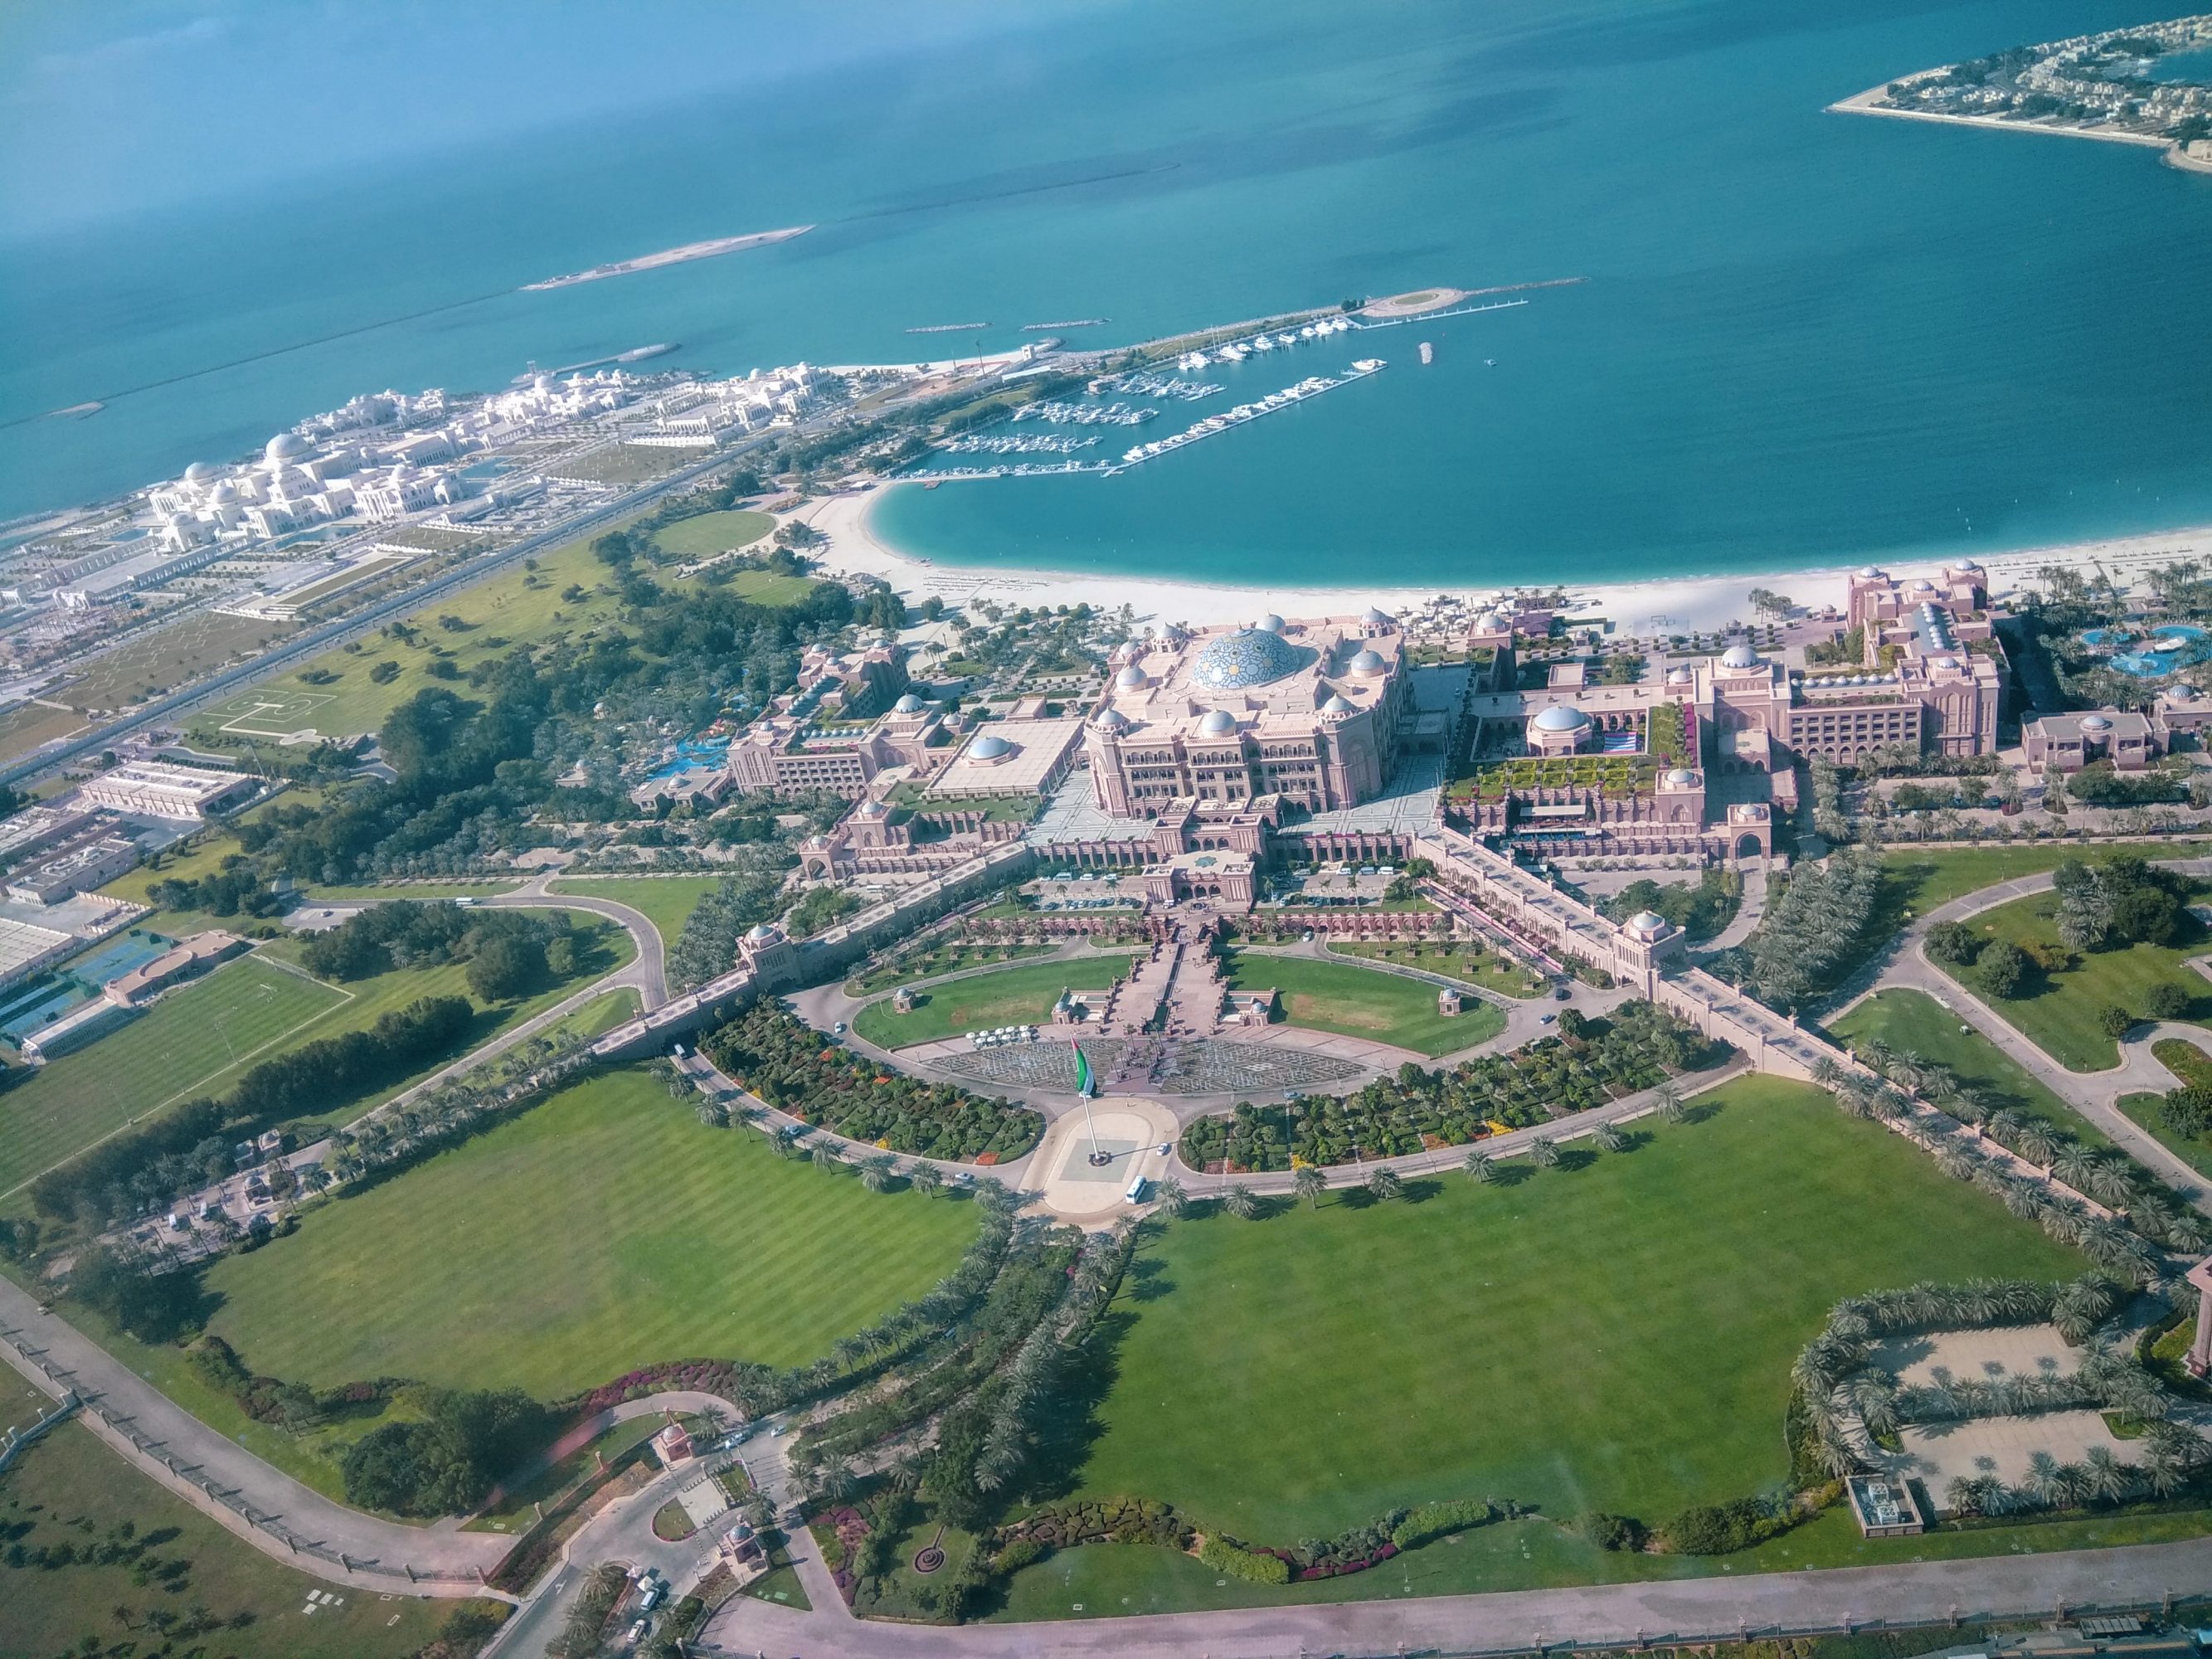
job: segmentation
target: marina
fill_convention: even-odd
[[[1372,374],[1387,366],[1384,359],[1367,358],[1356,361],[1345,373],[1336,376],[1312,376],[1257,400],[1202,419],[1179,434],[1131,447],[1118,464],[1104,470],[1109,476],[1287,408]]]
[[[1069,434],[968,434],[955,438],[940,446],[940,453],[1066,453],[1097,445],[1102,441],[1097,436],[1079,437]]]
[[[1094,396],[1110,390],[1136,396],[1165,398],[1194,402],[1218,393],[1225,389],[1222,384],[1188,380],[1154,372],[1139,371],[1119,376],[1102,376],[1091,382],[1087,390]]]
[[[1101,406],[1047,399],[1023,405],[1012,413],[1012,420],[1018,422],[1036,420],[1055,425],[1139,425],[1157,416],[1158,410],[1137,408],[1118,402]]]

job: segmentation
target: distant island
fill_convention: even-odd
[[[2161,59],[2212,47],[2212,15],[2196,15],[2004,51],[1987,57],[1913,73],[1829,106],[1838,112],[2028,130],[2161,148],[2170,165],[2212,173],[2212,73],[2160,78],[2152,73]]]
[[[803,234],[814,227],[808,225],[696,242],[629,259],[593,266],[582,271],[563,275],[525,285],[521,291],[544,291],[659,268],[677,264],[713,258],[759,246],[790,240]]]

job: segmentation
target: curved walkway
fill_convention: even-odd
[[[596,988],[604,992],[627,985],[639,991],[643,1009],[647,1012],[664,1006],[668,1000],[664,942],[657,927],[645,914],[621,902],[597,896],[552,893],[547,887],[556,873],[541,874],[514,891],[477,901],[480,907],[556,908],[586,912],[616,922],[628,932],[636,952],[631,964],[599,981]]]
[[[41,1313],[35,1299],[12,1281],[0,1278],[0,1356],[51,1396],[73,1389],[86,1404],[80,1419],[143,1473],[265,1553],[326,1581],[439,1595],[480,1595],[479,1580],[505,1556],[514,1540],[498,1534],[464,1533],[452,1521],[422,1528],[362,1513],[325,1498],[204,1425],[59,1316]]]
[[[2016,900],[2049,891],[2055,884],[2051,872],[2039,872],[1996,884],[1936,907],[1904,930],[1872,969],[1856,976],[1820,1023],[1827,1025],[1881,989],[1908,988],[1927,994],[1965,1020],[2041,1085],[2053,1092],[2202,1212],[2212,1216],[2212,1189],[2204,1176],[2128,1117],[2116,1103],[2129,1092],[2161,1091],[2178,1082],[2150,1054],[2150,1043],[2161,1036],[2180,1036],[2212,1048],[2212,1032],[2200,1027],[2165,1024],[2136,1027],[2122,1042],[2120,1065],[2095,1073],[2077,1073],[2063,1067],[1966,985],[1929,961],[1923,947],[1928,931],[1938,923],[1963,921]],[[2212,860],[2154,860],[2162,866],[2196,877],[2212,873]]]

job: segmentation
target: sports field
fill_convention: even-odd
[[[158,1000],[147,1012],[78,1051],[63,1055],[0,1098],[0,1200],[4,1200],[40,1173],[137,1119],[199,1095],[221,1095],[250,1065],[307,1042],[372,1025],[380,1016],[426,996],[470,995],[463,964],[404,969],[334,987],[291,969],[298,947],[288,939],[267,945]],[[577,974],[521,1002],[479,1010],[461,1047],[424,1065],[416,1078],[479,1046],[630,960],[635,952],[626,933],[601,919],[578,915],[579,930],[592,940]],[[409,1077],[362,1094],[334,1095],[317,1106],[317,1120],[342,1123],[416,1080]]]
[[[1882,1129],[1844,1117],[1809,1086],[1747,1078],[1702,1097],[1691,1123],[1650,1129],[1630,1152],[1572,1156],[1571,1164],[1490,1188],[1453,1176],[1416,1184],[1421,1201],[1366,1204],[1355,1194],[1247,1222],[1217,1214],[1172,1224],[1144,1254],[1126,1297],[1127,1335],[1098,1368],[1115,1381],[1097,1410],[1102,1431],[1079,1475],[1085,1493],[1158,1496],[1260,1542],[1327,1535],[1402,1504],[1486,1493],[1539,1504],[1555,1519],[1599,1508],[1662,1522],[1686,1505],[1764,1490],[1786,1474],[1781,1430],[1790,1361],[1838,1297],[1881,1286],[1985,1274],[2071,1277],[2085,1264]]]
[[[0,1526],[24,1528],[15,1540],[32,1552],[67,1542],[86,1555],[68,1566],[9,1571],[5,1617],[0,1620],[0,1652],[11,1656],[78,1653],[81,1637],[95,1631],[116,1644],[99,1649],[103,1655],[150,1654],[167,1643],[144,1643],[149,1612],[181,1619],[193,1606],[204,1607],[222,1626],[189,1642],[193,1649],[246,1659],[402,1659],[430,1641],[454,1604],[332,1587],[265,1556],[138,1472],[79,1424],[70,1422],[27,1449],[0,1484]],[[126,1522],[145,1559],[187,1563],[177,1584],[137,1580],[130,1560],[95,1565],[89,1553]],[[0,1422],[24,1425],[51,1403],[5,1367],[0,1367]],[[309,1592],[342,1598],[307,1611]]]
[[[1235,954],[1226,981],[1232,989],[1276,988],[1282,997],[1285,1023],[1388,1043],[1432,1057],[1467,1048],[1497,1035],[1505,1026],[1504,1012],[1487,1002],[1469,1002],[1455,1018],[1437,1013],[1437,986],[1369,969],[1305,957],[1246,951]]]
[[[1870,997],[1828,1027],[1832,1034],[1849,1043],[1877,1038],[1901,1055],[1948,1066],[1961,1082],[1980,1091],[1990,1106],[2043,1117],[2058,1130],[2094,1147],[2109,1145],[2108,1137],[2050,1089],[2040,1084],[1996,1045],[1923,993],[1894,987]]]
[[[2065,1067],[2079,1073],[2111,1069],[2119,1063],[2118,1042],[2099,1027],[2105,1009],[2116,1006],[2142,1018],[2147,994],[2157,983],[2172,983],[2191,994],[2193,1005],[2183,1018],[2202,1024],[2212,1013],[2212,988],[2186,962],[2208,949],[2203,928],[2186,918],[2191,935],[2174,948],[2140,943],[2113,950],[2071,953],[2073,966],[2032,975],[2021,997],[1998,998],[1977,991],[1991,1007]],[[2007,939],[2017,945],[2062,951],[2055,923],[2057,895],[2045,893],[2012,902],[1973,917],[1967,925],[1988,939]],[[1955,976],[1972,984],[1972,969]]]
[[[900,1014],[888,998],[863,1007],[854,1022],[856,1033],[865,1040],[887,1048],[896,1048],[964,1031],[1017,1024],[1046,1024],[1062,988],[1103,992],[1115,978],[1127,975],[1134,959],[1131,953],[1099,953],[1094,956],[1006,969],[939,984],[917,992],[914,1011]]]
[[[665,553],[680,561],[706,558],[727,550],[746,547],[772,532],[776,520],[768,514],[741,509],[704,514],[675,521],[653,532],[653,541]]]
[[[349,1000],[345,993],[254,955],[222,965],[201,981],[161,999],[149,1011],[77,1051],[63,1055],[0,1097],[0,1196],[4,1196],[55,1164],[130,1123],[197,1096],[219,1093],[242,1069]]]
[[[651,1362],[712,1355],[788,1365],[805,1363],[949,1272],[971,1235],[975,1216],[964,1201],[912,1193],[871,1194],[853,1176],[775,1158],[760,1136],[738,1129],[709,1129],[648,1073],[634,1069],[599,1075],[376,1188],[315,1212],[283,1246],[224,1259],[207,1276],[223,1304],[210,1325],[263,1373],[323,1383],[389,1374],[472,1387],[519,1386],[553,1399]]]

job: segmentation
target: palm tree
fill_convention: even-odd
[[[1486,1153],[1479,1150],[1468,1152],[1463,1159],[1462,1167],[1472,1180],[1482,1184],[1492,1184],[1499,1178],[1494,1160]]]
[[[2008,1108],[2001,1108],[1988,1114],[1982,1125],[1983,1132],[2008,1147],[2013,1146],[2024,1126],[2025,1121],[2020,1114]]]
[[[1981,1482],[1972,1477],[1957,1476],[1949,1480],[1945,1490],[1946,1506],[1954,1515],[1972,1516],[1979,1514],[1982,1494]]]
[[[2084,1455],[2089,1496],[2103,1503],[2118,1503],[2126,1497],[2132,1485],[2132,1471],[2118,1459],[2109,1447],[2100,1445],[2090,1448]]]
[[[842,1167],[844,1160],[841,1151],[836,1145],[825,1138],[816,1141],[809,1149],[808,1156],[815,1166],[826,1171],[835,1171]]]
[[[945,1178],[941,1170],[934,1164],[919,1160],[907,1173],[911,1188],[929,1196],[934,1196],[945,1186]]]
[[[1378,1200],[1388,1201],[1401,1197],[1404,1188],[1402,1180],[1395,1170],[1386,1166],[1377,1166],[1370,1174],[1365,1183],[1368,1192]]]
[[[2061,1500],[2063,1486],[2060,1470],[2054,1457],[2048,1451],[2038,1451],[2031,1455],[2027,1473],[2021,1486],[2022,1492],[2034,1503],[2044,1507],[2054,1506]]]
[[[1250,1187],[1237,1182],[1224,1189],[1219,1200],[1226,1213],[1238,1219],[1255,1219],[1261,1213],[1261,1205]]]
[[[1663,1121],[1671,1125],[1678,1125],[1686,1121],[1687,1110],[1680,1094],[1671,1083],[1660,1085],[1656,1092],[1657,1109]],[[1820,1063],[1834,1070],[1834,1062],[1824,1056]]]
[[[2088,1147],[2077,1140],[2069,1139],[2058,1151],[2051,1165],[2051,1173],[2059,1180],[2078,1191],[2087,1192],[2099,1161]]]
[[[1328,1188],[1327,1174],[1316,1165],[1303,1163],[1294,1174],[1294,1188],[1297,1196],[1307,1199],[1312,1207],[1317,1209],[1319,1197]]]
[[[1561,1155],[1556,1144],[1547,1137],[1536,1137],[1530,1141],[1528,1149],[1531,1162],[1538,1166],[1547,1168],[1555,1167],[1560,1161]]]
[[[2136,1183],[2132,1168],[2124,1157],[2109,1150],[2101,1155],[2093,1156],[2087,1176],[2087,1192],[2098,1201],[2114,1210],[2129,1209],[2136,1200]],[[2068,1184],[2080,1187],[2069,1180]]]
[[[2032,1119],[2024,1122],[2019,1132],[2014,1148],[2019,1154],[2048,1171],[2062,1151],[2060,1139],[2041,1119]]]
[[[868,1191],[879,1193],[886,1190],[897,1174],[897,1159],[885,1152],[872,1155],[861,1160],[859,1166],[860,1181]]]
[[[726,1127],[727,1124],[727,1112],[719,1103],[711,1099],[702,1099],[696,1109],[696,1114],[700,1123],[704,1127],[714,1128]]]
[[[1600,1125],[1594,1132],[1592,1139],[1600,1148],[1607,1152],[1620,1152],[1630,1146],[1629,1137],[1614,1123],[1607,1122]]]
[[[788,1158],[793,1157],[810,1132],[805,1125],[790,1124],[780,1127],[775,1132],[772,1143],[773,1148],[779,1157]]]
[[[818,1504],[838,1504],[848,1500],[857,1490],[858,1483],[851,1467],[842,1459],[833,1457],[826,1461],[814,1471],[811,1489],[813,1498]]]

